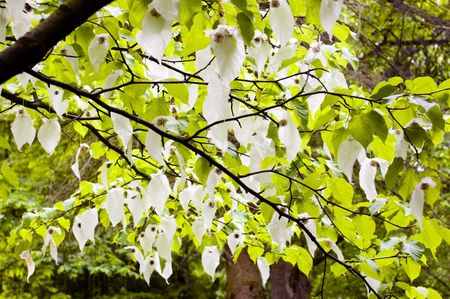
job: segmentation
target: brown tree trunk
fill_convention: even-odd
[[[270,270],[271,294],[271,299],[304,299],[309,298],[309,294],[311,290],[311,286],[308,277],[301,273],[298,269],[293,267],[291,264],[280,259],[276,264],[271,265]]]
[[[257,266],[250,258],[246,250],[244,248],[240,254],[237,263],[233,263],[232,259],[229,252],[226,252],[227,258],[227,283],[226,290],[228,299],[240,299],[263,298],[263,288],[260,274]]]

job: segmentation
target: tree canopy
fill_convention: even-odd
[[[55,263],[60,274],[90,266],[92,271],[143,279],[149,285],[172,281],[190,261],[177,262],[178,257],[197,255],[196,276],[220,283],[223,264],[244,263],[244,256],[258,270],[261,287],[276,284],[274,266],[284,262],[311,279],[312,295],[333,296],[326,284],[332,279],[352,284],[349,298],[443,298],[450,293],[445,284],[446,271],[432,274],[437,284],[430,281],[433,265],[448,263],[449,226],[450,132],[449,36],[448,1],[378,1],[352,2],[340,0],[229,0],[97,0],[38,1],[7,0],[0,4],[0,66],[2,133],[0,146],[4,151],[0,168],[1,222],[5,236],[0,239],[0,276],[28,280],[29,295],[34,296],[33,283],[53,275],[48,265]],[[5,297],[15,293],[7,279],[0,283]]]

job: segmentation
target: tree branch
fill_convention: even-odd
[[[81,25],[94,13],[114,0],[99,0],[95,1],[87,0],[71,0],[62,5],[57,9],[45,20],[34,29],[26,34],[9,47],[0,53],[0,85],[14,76],[21,73],[25,70],[32,67],[43,59],[48,52],[59,42]]]

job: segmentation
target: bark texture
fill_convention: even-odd
[[[81,25],[94,13],[114,0],[71,0],[62,5],[34,29],[23,36],[10,46],[0,53],[0,85],[14,76],[32,67],[43,59],[48,52],[59,42]]]
[[[296,268],[294,268],[291,264],[280,259],[277,263],[271,265],[270,270],[271,294],[271,299],[304,299],[309,298],[309,296],[311,289],[310,283],[308,278]]]
[[[229,258],[227,258],[227,298],[232,299],[240,299],[263,298],[263,288],[258,267],[250,258],[245,248],[241,253],[236,264]]]

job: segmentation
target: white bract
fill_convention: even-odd
[[[145,53],[154,57],[160,62],[162,58],[166,47],[169,42],[172,35],[172,21],[165,18],[162,11],[159,11],[154,2],[148,5],[147,11],[142,21],[142,31],[139,31],[136,36],[136,40]],[[160,3],[163,1],[158,1],[156,2]]]
[[[170,194],[171,190],[169,182],[167,178],[164,174],[156,174],[152,175],[152,179],[150,181],[144,194],[145,199],[149,206],[149,208],[154,208],[156,213],[161,216],[164,210],[166,202]]]
[[[227,243],[229,247],[232,254],[233,255],[234,255],[236,248],[243,244],[244,240],[244,234],[242,231],[242,230],[237,229],[239,230],[235,230],[228,236],[227,241]]]
[[[257,258],[257,266],[259,270],[260,273],[263,286],[265,286],[269,277],[270,277],[270,267],[265,257],[261,256]]]
[[[59,234],[61,234],[61,229],[57,227],[51,226],[47,229],[44,239],[44,243],[42,248],[43,254],[44,255],[45,255],[47,247],[50,246],[50,254],[56,264],[58,264],[57,249],[57,247],[54,238],[54,234],[55,232]]]
[[[75,217],[72,229],[75,237],[78,242],[81,253],[85,245],[88,240],[90,240],[95,244],[95,228],[98,223],[98,213],[95,207],[94,208],[87,210],[81,214],[76,216]]]
[[[343,0],[322,0],[321,2],[320,13],[320,20],[323,27],[328,34],[331,39],[332,37],[332,31],[335,23],[339,17],[340,14],[342,10],[343,4]]]
[[[19,151],[21,151],[23,145],[27,143],[30,145],[32,144],[36,134],[36,131],[33,124],[33,121],[29,115],[25,110],[19,110],[17,114],[15,119],[11,125],[11,130],[16,144]]]
[[[376,158],[372,159],[365,159],[362,163],[361,168],[359,174],[359,182],[360,186],[366,194],[366,197],[369,201],[373,201],[378,195],[376,190],[375,183],[375,178],[377,170],[377,166],[380,166],[381,173],[384,178],[389,166],[388,162],[382,159]]]
[[[216,57],[220,76],[227,85],[238,76],[245,58],[245,49],[243,40],[237,28],[235,27],[223,25],[219,25],[216,30],[211,32],[211,47]]]
[[[31,254],[29,250],[26,250],[21,252],[20,257],[22,259],[24,259],[27,265],[28,273],[27,277],[27,281],[29,284],[29,279],[32,274],[34,273],[35,269],[35,264],[32,258]]]
[[[80,181],[81,179],[81,177],[79,167],[79,155],[82,149],[85,148],[89,149],[89,145],[88,145],[84,143],[82,144],[80,144],[80,146],[77,151],[75,157],[75,163],[71,165],[71,168],[75,175]]]
[[[134,228],[136,226],[143,216],[145,214],[147,214],[147,204],[144,197],[142,197],[138,191],[131,190],[127,190],[127,194],[125,199],[125,203],[127,204],[129,210],[132,215],[134,224]]]
[[[112,226],[115,226],[122,221],[125,216],[124,211],[124,192],[123,188],[116,188],[108,190],[105,202],[102,206],[106,211],[110,220]]]
[[[145,147],[150,156],[157,161],[162,164],[164,164],[162,153],[161,137],[158,134],[151,130],[150,129],[147,133],[145,144]]]
[[[46,152],[52,155],[56,147],[60,140],[61,128],[57,118],[50,119],[43,119],[44,123],[40,128],[37,135],[38,140]]]
[[[424,177],[416,186],[411,195],[410,207],[412,215],[415,217],[418,223],[420,228],[424,227],[423,226],[422,218],[425,199],[425,190],[436,187],[436,183],[429,177]]]
[[[129,142],[133,134],[133,128],[131,124],[129,119],[119,114],[112,112],[111,113],[111,119],[113,123],[113,127],[115,132],[116,132],[123,144],[125,150],[125,152],[128,147]]]
[[[62,119],[62,115],[66,112],[69,105],[69,103],[67,100],[63,101],[62,99],[63,95],[63,92],[52,85],[48,90],[49,94],[50,101],[57,115]]]
[[[341,170],[347,178],[349,182],[352,182],[353,170],[354,164],[358,158],[360,163],[366,159],[365,151],[361,144],[355,140],[351,139],[341,142],[338,149],[337,159],[338,165]]]
[[[98,35],[92,40],[88,49],[88,53],[90,61],[96,72],[98,71],[101,65],[105,60],[107,54],[109,50],[109,44],[108,35],[106,34],[101,34],[99,35]]]
[[[204,270],[207,274],[211,276],[212,280],[214,280],[215,273],[216,269],[219,264],[220,260],[220,254],[216,246],[206,246],[203,251],[202,256],[202,265]]]
[[[290,39],[294,30],[294,26],[295,22],[292,12],[286,0],[271,0],[271,5],[269,13],[270,17],[270,23],[273,31],[278,40],[283,47]]]

